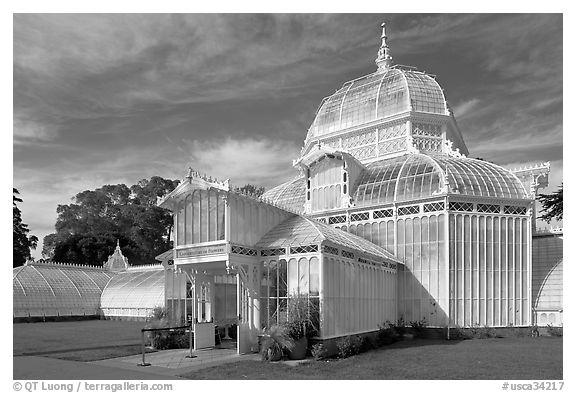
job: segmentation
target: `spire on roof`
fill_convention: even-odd
[[[386,70],[390,68],[392,64],[392,58],[390,55],[390,50],[387,44],[386,24],[385,21],[382,25],[381,45],[379,49],[377,58],[375,61],[377,66],[379,70]]]
[[[117,245],[115,250],[113,254],[109,256],[107,261],[104,265],[104,269],[111,271],[125,271],[128,267],[128,260],[122,253],[119,242],[119,239],[117,239]]]

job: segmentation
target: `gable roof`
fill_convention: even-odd
[[[318,221],[297,215],[289,218],[285,220],[267,233],[256,245],[256,247],[267,248],[292,247],[323,243],[325,240],[337,245],[358,251],[362,253],[370,254],[378,258],[382,258],[401,263],[395,256],[381,247],[367,240],[353,234],[337,229]]]

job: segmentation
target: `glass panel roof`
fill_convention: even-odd
[[[280,185],[269,190],[263,194],[263,198],[267,198],[276,204],[281,207],[290,209],[295,212],[302,213],[304,212],[304,204],[306,200],[306,180],[301,177],[300,178],[296,178]]]
[[[23,266],[13,269],[13,307],[15,316],[29,315],[33,316],[82,315],[94,315],[98,314],[101,292],[114,274],[99,268],[79,267],[73,267],[68,265],[52,264],[41,265],[35,264]]]
[[[419,112],[443,114],[449,114],[443,91],[433,77],[418,71],[392,68],[384,72],[374,73],[344,84],[336,93],[324,99],[308,132],[307,138],[329,134],[333,132],[368,123],[380,119],[411,110]]]
[[[164,275],[165,273],[163,268],[151,270],[138,270],[121,272],[112,278],[102,293],[101,302],[102,309],[109,308],[151,308],[164,305]]]
[[[326,240],[338,245],[363,252],[371,254],[377,257],[395,260],[394,256],[373,243],[369,241],[357,236],[332,227],[326,224],[300,216],[294,216],[287,219],[267,233],[257,244],[256,247],[267,248],[272,248],[318,244]]]
[[[449,186],[448,193],[476,196],[518,199],[525,199],[529,197],[522,183],[514,174],[495,164],[480,160],[454,157],[438,154],[407,154],[402,156],[383,160],[369,164],[356,181],[353,199],[357,207],[368,207],[381,204],[413,200],[442,194],[445,177]],[[299,178],[270,190],[264,195],[281,205],[289,206],[298,212],[302,212],[306,196],[305,178]]]
[[[518,199],[524,199],[529,198],[528,194],[521,182],[513,173],[495,164],[480,160],[465,158],[458,158],[438,155],[433,157],[446,175],[451,188],[449,193],[456,193],[468,195]]]

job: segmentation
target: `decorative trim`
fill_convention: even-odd
[[[291,247],[290,248],[290,254],[300,254],[307,253],[318,252],[318,246],[317,244],[313,244],[311,245]]]
[[[270,249],[263,249],[260,251],[260,255],[263,256],[268,256],[285,255],[286,253],[286,249],[284,248],[274,248]]]
[[[245,247],[232,245],[231,248],[231,253],[240,255],[251,256],[257,256],[258,254],[257,250],[255,249],[247,248]]]

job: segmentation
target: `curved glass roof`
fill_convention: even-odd
[[[164,290],[165,272],[163,268],[157,268],[162,265],[158,265],[153,268],[128,270],[115,275],[104,289],[101,298],[101,306],[102,310],[119,308],[126,309],[132,308],[137,309],[151,309],[157,306],[164,306]]]
[[[529,197],[522,183],[515,175],[503,168],[489,162],[461,157],[455,157],[440,155],[409,154],[399,157],[381,161],[370,164],[360,177],[353,198],[357,206],[370,206],[378,204],[415,200],[421,198],[443,193],[444,181],[448,183],[448,194],[458,194],[474,196],[520,199],[525,199]]]
[[[104,288],[114,274],[100,268],[47,263],[38,263],[18,267],[13,269],[13,308],[15,317],[42,316],[92,315],[99,315],[100,298]]]
[[[296,212],[301,213],[304,211],[304,204],[306,200],[306,180],[302,177],[298,177],[271,189],[265,192],[262,197],[270,200],[277,205],[283,208],[286,208]]]
[[[562,309],[563,264],[563,259],[560,259],[546,275],[543,281],[539,287],[535,288],[536,291],[536,295],[534,300],[536,308],[558,310]]]
[[[324,99],[308,132],[307,139],[320,136],[385,118],[412,110],[413,111],[449,115],[449,110],[442,89],[433,77],[422,72],[397,68],[390,68],[383,72],[374,73],[346,83],[332,95]]]
[[[377,257],[396,261],[395,257],[387,251],[371,242],[365,239],[350,233],[336,229],[328,225],[312,219],[297,215],[289,218],[285,220],[267,233],[255,246],[262,248],[272,248],[302,246],[320,243],[327,240],[335,244],[365,253],[371,254]]]
[[[415,200],[444,193],[443,187],[446,180],[448,187],[447,193],[474,196],[513,199],[528,199],[529,195],[520,180],[511,172],[497,165],[481,160],[437,154],[412,153],[397,157],[386,159],[369,164],[361,173],[355,184],[353,199],[358,207],[367,207],[375,205]],[[274,188],[263,195],[281,206],[288,207],[299,213],[303,213],[306,196],[306,183],[304,178],[297,178]]]

